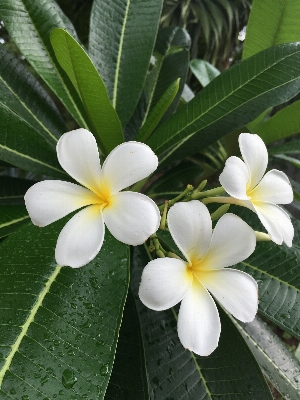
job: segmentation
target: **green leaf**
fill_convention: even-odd
[[[207,86],[212,80],[220,74],[220,71],[211,64],[208,62],[204,60],[195,59],[191,61],[190,66],[191,70],[198,80],[203,87]]]
[[[300,249],[298,244],[299,240],[296,232],[294,240],[293,248],[289,248],[284,245],[279,246],[271,242],[258,242],[254,253],[245,261],[236,265],[235,268],[244,271],[254,277],[259,285],[259,310],[261,314],[265,316],[286,331],[300,340],[300,321],[299,317],[300,305]],[[262,227],[256,215],[249,210],[244,209],[243,207],[231,206],[230,211],[239,216],[243,219],[256,230],[265,231]],[[296,230],[298,221],[292,218],[292,222]]]
[[[0,205],[0,238],[4,237],[12,233],[24,224],[29,222],[29,218],[28,213],[25,206],[19,205]]]
[[[237,399],[258,400],[271,400],[272,398],[267,385],[257,364],[251,352],[228,316],[220,309],[222,329],[219,346],[210,356],[200,357],[183,348],[178,338],[176,323],[176,312],[171,310],[156,312],[146,308],[139,299],[137,294],[142,268],[148,261],[144,249],[140,247],[134,249],[134,267],[132,283],[143,335],[143,341],[149,380],[153,393],[151,398],[158,400],[184,399],[195,400],[201,399],[214,400],[220,399],[227,400]]]
[[[0,4],[0,19],[4,21],[5,26],[14,41],[28,61],[40,76],[60,99],[71,114],[76,120],[80,126],[87,127],[78,102],[78,97],[74,97],[75,92],[67,77],[57,62],[50,41],[50,32],[55,28],[62,28],[66,29],[76,38],[76,33],[73,26],[54,0],[49,0],[45,6],[45,0],[3,0]]]
[[[106,232],[104,245],[96,258],[86,266],[76,269],[58,266],[54,259],[54,249],[59,231],[65,222],[61,220],[45,228],[40,228],[30,225],[23,228],[3,242],[0,248],[0,266],[1,282],[0,295],[2,307],[0,311],[1,330],[0,389],[1,398],[17,399],[58,398],[78,400],[83,398],[96,399],[103,399],[111,372],[120,324],[128,286],[128,265],[129,257],[128,246],[119,242]]]
[[[129,290],[125,306],[118,344],[113,369],[107,390],[105,396],[105,400],[113,399],[140,400],[149,400],[148,386],[142,342],[138,316],[133,296],[131,290]]]
[[[275,157],[289,162],[298,168],[300,168],[300,160],[297,159],[293,157],[287,156],[283,154],[278,154],[273,156]]]
[[[10,176],[0,176],[0,202],[3,203],[20,202],[21,200],[24,204],[24,196],[26,192],[35,182],[25,179],[9,177]]]
[[[300,140],[291,140],[293,141],[289,142],[275,146],[272,146],[269,150],[268,148],[268,153],[269,155],[282,154],[291,154],[289,153],[296,154],[300,154]]]
[[[298,41],[300,36],[300,27],[298,19],[300,12],[300,2],[292,0],[279,1],[274,7],[274,1],[270,0],[253,0],[247,28],[246,38],[244,42],[243,59],[247,58],[265,49],[279,44]]]
[[[198,94],[195,98],[185,105],[168,120],[164,123],[152,134],[147,143],[159,157],[161,166],[195,153],[200,150],[218,140],[226,134],[243,126],[252,120],[264,110],[266,102],[269,106],[281,103],[295,95],[300,90],[300,47],[299,43],[281,45],[263,51],[225,71],[217,77]]]
[[[57,140],[67,129],[59,112],[53,101],[48,94],[39,83],[15,57],[6,50],[5,46],[0,46],[0,56],[1,60],[0,69],[0,102],[20,116],[33,127],[36,131],[40,133],[51,146],[55,147]]]
[[[102,80],[88,55],[70,34],[62,29],[56,29],[51,32],[51,41],[58,61],[69,77],[80,97],[89,116],[93,132],[101,149],[106,155],[118,145],[123,142],[122,128],[118,117],[108,97],[106,89]]]
[[[136,138],[137,141],[144,142],[149,138],[153,131],[156,127],[174,99],[178,91],[179,87],[180,79],[178,79],[172,83],[160,99],[156,104],[147,118]]]
[[[298,400],[300,393],[300,378],[299,380],[300,363],[292,353],[273,331],[268,327],[267,323],[257,317],[252,323],[238,325],[237,321],[233,321],[242,334],[261,367],[264,374],[267,378],[276,388],[282,395],[285,399]]]
[[[152,183],[149,187],[146,192],[149,197],[154,198],[163,198],[170,199],[178,195],[186,188],[187,184],[192,184],[195,180],[199,180],[204,171],[203,169],[193,163],[188,161],[184,161],[177,166],[168,171],[161,177]]]
[[[288,137],[297,133],[300,131],[300,123],[299,119],[300,107],[300,100],[299,100],[277,112],[274,116],[258,125],[252,129],[252,132],[257,134],[263,139],[265,143],[269,143],[275,141]]]
[[[292,0],[280,1],[275,8],[273,0],[254,0],[252,4],[251,12],[248,20],[246,36],[243,49],[243,60],[263,50],[279,44],[299,41],[300,33],[300,28],[297,17],[300,11],[300,6],[299,2]],[[251,132],[256,133],[256,129],[264,117],[271,111],[267,102],[265,107],[268,108],[263,114],[247,125]],[[272,133],[274,136],[282,134],[279,129]],[[281,124],[285,122],[284,119]]]
[[[119,116],[123,126],[127,124],[140,98],[155,41],[163,0],[118,0],[112,1],[94,0],[91,14],[89,48],[89,53],[107,88],[110,99]]]
[[[160,29],[157,38],[154,51],[155,63],[153,69],[154,78],[148,94],[150,101],[147,109],[152,110],[168,88],[176,79],[180,78],[180,85],[176,97],[163,117],[163,121],[173,114],[177,107],[185,84],[189,68],[189,50],[191,42],[190,37],[186,31],[180,28],[172,26],[170,27]]]
[[[149,113],[155,106],[174,81],[180,78],[180,83],[178,91],[173,101],[163,117],[161,122],[174,112],[180,100],[180,97],[184,87],[188,70],[188,62],[189,56],[188,51],[190,44],[190,38],[187,32],[177,27],[164,28],[159,30],[155,46],[153,55],[140,99],[132,117],[125,129],[125,136],[127,140],[134,140],[141,127],[145,122]]]
[[[58,163],[55,151],[51,148],[33,127],[29,125],[19,116],[0,104],[0,159],[20,168],[26,170],[42,174],[59,178],[64,178],[66,175]]]

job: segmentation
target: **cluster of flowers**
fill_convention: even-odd
[[[156,204],[148,197],[139,193],[122,190],[147,177],[157,169],[158,158],[146,144],[135,142],[126,142],[116,147],[109,155],[101,167],[96,141],[91,133],[81,128],[64,134],[60,139],[57,146],[58,159],[63,169],[82,186],[70,182],[45,180],[34,185],[25,194],[26,206],[33,223],[39,226],[45,226],[78,209],[83,208],[70,219],[59,235],[55,252],[57,264],[76,268],[81,267],[89,262],[97,255],[104,241],[105,225],[116,239],[130,245],[140,245],[159,229],[160,213]],[[221,217],[213,230],[210,214],[206,206],[197,199],[187,202],[180,202],[171,207],[167,216],[169,231],[185,259],[164,257],[150,261],[143,271],[139,293],[141,301],[152,310],[165,310],[181,302],[178,318],[178,335],[183,346],[199,355],[208,355],[217,347],[221,328],[217,307],[210,293],[234,317],[244,322],[252,322],[257,311],[258,301],[257,282],[248,274],[228,267],[244,260],[252,254],[256,245],[256,233],[242,220],[234,214],[226,214]],[[278,244],[284,243],[291,247],[294,231],[289,216],[276,204],[289,204],[293,198],[292,189],[286,174],[273,169],[264,175],[268,160],[267,150],[263,142],[257,135],[241,134],[239,138],[240,149],[244,161],[237,157],[229,157],[219,180],[229,196],[207,198],[206,202],[237,204],[248,208],[256,213],[273,241]]]

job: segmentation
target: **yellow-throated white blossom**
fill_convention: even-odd
[[[268,162],[268,155],[266,147],[262,139],[257,134],[242,133],[239,137],[239,146],[244,161],[237,157],[233,156],[227,159],[224,169],[219,178],[221,184],[226,191],[231,197],[227,198],[224,202],[240,205],[246,207],[255,212],[270,236],[272,241],[278,244],[285,242],[287,246],[291,247],[294,234],[294,229],[288,214],[276,204],[287,204],[293,201],[293,193],[291,185],[287,176],[281,171],[274,169],[270,170],[265,174]]]
[[[32,222],[37,225],[43,227],[57,220],[78,209],[83,208],[69,220],[59,235],[55,252],[56,260],[58,264],[75,268],[85,265],[95,257],[101,248],[104,239],[105,225],[114,237],[120,241],[132,245],[140,245],[159,228],[160,214],[155,202],[143,194],[127,191],[121,192],[121,190],[145,178],[157,168],[158,162],[157,157],[147,145],[137,142],[127,142],[119,145],[108,155],[101,168],[97,144],[93,134],[84,129],[78,129],[64,134],[60,139],[57,145],[57,154],[60,165],[73,179],[82,185],[56,180],[46,180],[33,185],[27,192],[25,196],[25,203]]]
[[[226,214],[220,218],[213,232],[211,219],[207,207],[197,200],[185,203],[178,203],[171,207],[167,217],[170,232],[176,244],[186,259],[184,260],[169,257],[156,259],[149,262],[143,271],[139,292],[140,299],[148,307],[157,311],[165,310],[181,302],[178,318],[178,332],[179,338],[184,347],[202,356],[208,355],[217,347],[221,329],[218,311],[215,303],[211,295],[230,313],[236,318],[244,322],[249,322],[253,320],[257,311],[258,303],[258,291],[257,284],[253,278],[245,273],[234,269],[226,268],[245,259],[254,251],[256,243],[255,233],[246,223],[234,214]]]

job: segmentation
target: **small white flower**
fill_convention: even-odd
[[[256,213],[273,241],[277,244],[281,244],[285,242],[287,246],[291,247],[294,234],[294,229],[290,219],[286,212],[276,204],[287,204],[293,201],[293,192],[288,177],[282,172],[275,169],[271,170],[264,175],[268,162],[268,155],[266,147],[263,141],[258,135],[246,133],[242,133],[239,137],[239,144],[244,163],[240,158],[232,156],[227,159],[224,169],[219,178],[221,184],[226,191],[231,196],[227,202],[237,204],[248,208]]]
[[[157,157],[149,147],[143,143],[133,142],[124,143],[116,147],[109,155],[101,168],[96,140],[90,132],[83,128],[63,134],[57,145],[57,151],[58,159],[62,167],[70,176],[84,187],[68,182],[56,180],[49,180],[40,182],[32,186],[25,195],[25,201],[28,212],[33,223],[43,227],[80,208],[85,207],[69,220],[59,235],[55,252],[56,260],[58,264],[75,268],[83,266],[92,260],[98,253],[103,243],[105,230],[104,223],[115,238],[127,244],[134,245],[141,244],[159,228],[160,214],[155,202],[143,194],[128,191],[119,192],[123,189],[145,178],[157,168],[158,162]]]
[[[141,301],[148,307],[157,311],[164,310],[174,306],[181,301],[180,311],[178,317],[178,335],[183,346],[199,355],[208,355],[217,347],[221,328],[220,321],[216,305],[209,292],[213,295],[222,306],[235,317],[244,322],[249,322],[253,320],[257,311],[258,303],[258,291],[256,282],[252,277],[243,272],[225,267],[233,265],[245,259],[254,251],[256,243],[254,231],[243,221],[233,214],[226,214],[218,222],[212,234],[212,222],[207,207],[198,201],[193,201],[186,203],[178,203],[171,207],[167,217],[170,232],[176,244],[183,254],[187,261],[174,258],[160,258],[149,262],[143,271],[139,294]]]

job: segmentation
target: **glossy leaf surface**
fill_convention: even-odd
[[[158,400],[175,399],[183,399],[196,400],[201,399],[216,400],[221,398],[225,400],[237,400],[242,398],[249,400],[268,400],[272,398],[267,385],[257,364],[251,352],[227,315],[220,309],[222,329],[219,347],[208,357],[199,357],[184,349],[178,339],[176,323],[176,311],[168,310],[160,312],[156,312],[146,308],[140,301],[137,294],[141,273],[148,260],[145,251],[140,247],[135,249],[134,262],[134,271],[132,283],[134,290],[141,325],[149,379],[153,393],[151,398]]]
[[[16,59],[15,56],[9,53],[4,46],[0,46],[0,56],[1,60],[0,67],[0,102],[20,116],[45,138],[46,141],[54,148],[59,137],[67,130],[60,114],[53,101],[37,80],[29,73],[27,68]]]
[[[280,339],[270,328],[267,324],[257,317],[253,322],[246,324],[236,325],[242,334],[261,367],[264,374],[267,378],[286,399],[295,400],[299,400],[300,390],[300,363],[286,346]]]
[[[106,89],[102,80],[88,55],[70,34],[62,29],[56,29],[51,32],[51,41],[58,61],[69,77],[77,91],[83,103],[90,120],[92,131],[95,135],[99,146],[106,155],[118,145],[123,142],[122,128],[118,117],[108,97]]]
[[[248,123],[261,113],[265,108],[265,104],[272,105],[279,104],[295,95],[300,90],[300,46],[297,42],[293,44],[282,45],[265,50],[242,62],[219,75],[196,96],[156,130],[147,142],[153,150],[160,158],[161,166],[195,153],[219,139],[228,133]]]
[[[58,162],[55,150],[51,148],[33,127],[29,125],[19,116],[4,106],[0,104],[0,159],[20,168],[26,170],[42,174],[59,178],[63,178],[66,176],[64,172],[61,168]]]
[[[258,242],[254,253],[245,261],[236,265],[235,267],[250,274],[258,281],[259,287],[259,311],[281,328],[300,340],[300,321],[299,317],[300,307],[300,264],[299,239],[299,229],[297,220],[292,219],[296,234],[293,241],[293,248],[289,248],[284,245],[279,246],[271,242]],[[265,231],[259,222],[257,216],[252,212],[241,207],[231,206],[230,211],[240,216],[251,226],[256,230]]]
[[[2,243],[0,250],[1,267],[0,271],[2,284],[0,289],[1,307],[1,328],[0,394],[2,399],[32,399],[57,398],[75,400],[87,398],[103,399],[111,372],[121,318],[127,292],[129,255],[127,246],[117,241],[106,231],[105,242],[98,256],[86,266],[78,269],[57,266],[54,259],[54,249],[58,234],[65,221],[59,221],[45,228],[39,228],[29,225],[23,228]]]
[[[145,361],[141,335],[139,321],[134,299],[131,290],[129,290],[124,310],[123,317],[112,374],[110,380],[105,396],[105,400],[120,400],[124,399],[129,400],[149,400],[148,379],[146,373]]]
[[[102,77],[113,105],[117,112],[123,126],[127,124],[139,100],[146,75],[155,41],[163,0],[117,0],[108,2],[104,0],[94,0],[91,14],[89,48],[89,53],[99,73]]]
[[[82,127],[86,127],[85,121],[77,101],[78,99],[74,100],[74,92],[67,77],[57,63],[50,41],[50,32],[56,28],[63,28],[68,30],[72,35],[76,37],[76,33],[73,26],[54,0],[3,0],[0,5],[0,17],[4,22],[6,28],[20,50],[36,71],[40,76],[60,99],[72,115]]]
[[[169,87],[154,107],[145,122],[141,129],[136,138],[137,141],[145,142],[149,138],[153,131],[156,127],[174,99],[178,91],[179,87],[180,80],[178,79],[169,86]]]

